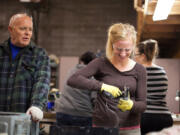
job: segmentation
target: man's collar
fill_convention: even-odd
[[[10,37],[9,39],[5,41],[5,42],[0,44],[0,46],[5,47],[5,48],[9,47],[10,41]],[[23,48],[34,48],[36,46],[34,42],[31,40],[29,44],[25,47]]]

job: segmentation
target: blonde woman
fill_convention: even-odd
[[[144,67],[133,60],[130,57],[135,47],[136,41],[136,32],[133,26],[129,24],[117,23],[110,26],[108,32],[108,36],[106,48],[106,57],[102,58],[97,58],[91,62],[86,67],[72,75],[68,81],[68,84],[74,87],[78,88],[91,90],[98,91],[97,101],[95,107],[93,118],[93,122],[94,126],[99,127],[114,127],[119,129],[119,135],[140,135],[140,115],[146,108],[146,103],[145,99],[146,95],[146,71]],[[128,99],[124,100],[123,97],[124,90],[128,90]],[[88,79],[92,76],[94,76],[96,80],[92,80]]]

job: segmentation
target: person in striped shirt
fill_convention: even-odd
[[[168,78],[166,74],[166,72],[163,67],[154,64],[154,61],[158,54],[158,44],[157,40],[149,39],[139,43],[136,48],[135,55],[135,60],[139,63],[146,67],[147,75],[147,108],[143,114],[142,113],[141,122],[141,134],[144,135],[149,132],[154,131],[159,131],[163,129],[164,128],[172,126],[173,122],[170,111],[168,109],[166,101],[166,96],[168,88]]]

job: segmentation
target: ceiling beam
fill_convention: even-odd
[[[141,36],[144,24],[144,19],[145,15],[144,12],[144,8],[142,8],[143,6],[143,1],[141,0],[134,0],[134,7],[137,12],[137,44],[140,40]]]
[[[170,24],[179,25],[180,23],[180,15],[170,15],[169,14],[168,19],[159,21],[153,21],[152,19],[153,15],[146,15],[145,19],[145,23],[148,24]]]
[[[180,32],[180,25],[168,25],[160,24],[162,25],[154,24],[156,25],[152,24],[148,24],[150,25],[145,25],[143,31],[143,33],[158,32],[176,32],[174,33],[179,32]]]
[[[141,37],[143,39],[150,39],[148,38],[157,39],[178,39],[180,36],[180,32],[175,33],[167,32],[162,32],[164,33],[158,32],[154,32],[156,33],[143,33]]]
[[[137,22],[137,44],[140,40],[143,29],[144,25],[144,16],[143,18],[144,14],[142,11],[138,11],[140,12],[137,12],[137,19],[138,17]]]

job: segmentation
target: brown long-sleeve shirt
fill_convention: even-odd
[[[140,119],[140,115],[146,108],[146,72],[145,68],[141,65],[137,63],[135,64],[134,68],[128,71],[122,72],[121,72],[112,65],[107,58],[98,58],[89,63],[86,67],[72,75],[69,79],[67,83],[72,86],[78,88],[82,89],[95,90],[99,91],[97,99],[97,104],[95,107],[93,118],[93,121],[96,126],[109,127],[114,127],[118,125],[118,127],[126,127],[137,126],[139,123]],[[115,99],[106,97],[102,92],[100,92],[101,87],[102,83],[108,84],[111,85],[118,87],[122,91],[124,90],[124,86],[129,87],[131,100],[133,100],[133,108],[129,111],[122,112],[121,110],[117,108],[118,98]],[[94,76],[96,80],[92,80],[88,78]]]

